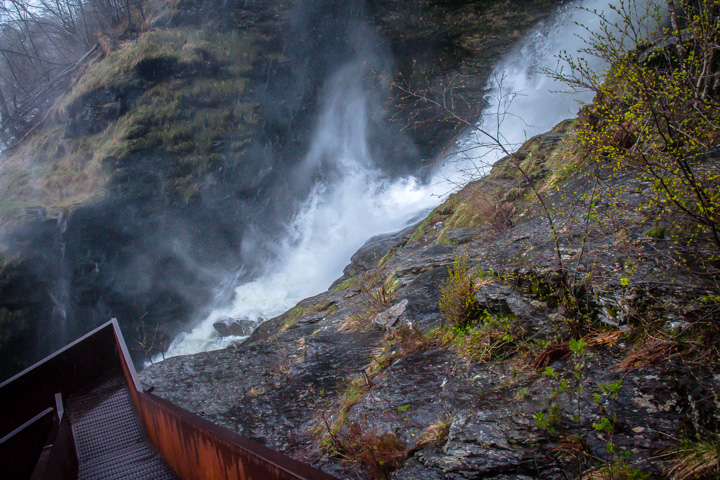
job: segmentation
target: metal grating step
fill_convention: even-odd
[[[79,463],[79,480],[143,479],[174,480],[178,478],[157,452],[142,430],[135,414],[129,392],[123,377],[114,377],[101,383],[88,392],[71,396],[68,400],[68,411],[76,446]]]

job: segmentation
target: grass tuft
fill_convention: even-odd
[[[667,477],[676,480],[684,480],[720,478],[720,438],[714,438],[707,440],[687,443],[673,449],[669,454],[670,458],[666,472]]]

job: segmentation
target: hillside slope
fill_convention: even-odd
[[[518,150],[495,163],[488,175],[463,187],[414,228],[368,242],[329,291],[299,303],[294,309],[262,325],[237,349],[169,359],[142,373],[157,393],[225,425],[343,477],[408,479],[511,478],[562,479],[717,478],[720,473],[720,186],[720,89],[716,51],[720,3],[684,7],[696,13],[662,32],[642,30],[662,24],[660,14],[649,20],[628,15],[616,23],[604,17],[584,54],[599,54],[611,67],[603,78],[580,60],[562,53],[571,71],[554,75],[571,86],[593,89],[596,99],[581,109],[578,118],[560,123],[550,132],[527,140]],[[656,36],[654,43],[636,39],[639,32]]]
[[[299,303],[294,309],[260,326],[246,342],[234,349],[166,359],[140,373],[156,393],[229,428],[346,478],[442,479],[455,478],[567,478],[594,467],[596,478],[638,478],[629,475],[661,476],[680,460],[691,458],[696,444],[678,442],[705,441],[711,452],[720,426],[720,377],[717,372],[718,330],[714,288],[685,266],[669,260],[670,241],[650,234],[656,216],[643,207],[643,194],[653,187],[636,179],[630,172],[617,174],[612,163],[586,164],[578,147],[575,122],[566,121],[547,134],[529,140],[513,157],[497,162],[489,176],[462,188],[416,227],[392,236],[372,240],[357,254],[333,289]],[[557,264],[553,235],[540,207],[514,165],[523,164],[553,209],[563,262],[576,281],[570,299]],[[597,222],[586,228],[589,207]],[[720,158],[715,152],[707,161],[716,166]],[[713,462],[712,453],[696,462]]]
[[[226,299],[237,282],[252,277],[275,252],[264,246],[281,237],[299,205],[315,187],[311,181],[301,182],[296,171],[309,148],[321,108],[324,83],[341,65],[368,49],[374,52],[366,67],[391,76],[401,75],[417,87],[436,89],[451,84],[479,98],[491,63],[504,53],[521,33],[551,12],[553,2],[517,0],[509,10],[497,3],[471,1],[367,2],[279,0],[190,2],[156,0],[146,5],[138,30],[101,34],[95,55],[90,57],[36,130],[3,154],[0,170],[0,229],[3,233],[0,254],[0,370],[3,378],[111,318],[116,316],[134,348],[143,337],[142,330],[157,325],[165,344],[214,302]],[[421,159],[447,143],[457,126],[440,119],[437,112],[424,112],[423,127],[402,132],[415,117],[405,117],[412,104],[389,108],[392,93],[383,91],[368,129],[374,162],[388,176],[417,170]],[[368,84],[380,82],[368,73]]]

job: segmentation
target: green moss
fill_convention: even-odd
[[[310,307],[301,305],[297,305],[291,309],[286,313],[286,317],[279,331],[282,332],[291,328],[297,324],[297,320],[312,312],[324,312],[331,313],[337,311],[339,308],[335,302],[329,301],[322,301],[315,304]]]
[[[100,88],[122,88],[133,85],[139,86],[142,80],[136,76],[136,68],[140,62],[156,59],[172,59],[180,65],[200,64],[211,58],[223,65],[229,74],[236,76],[251,70],[252,64],[257,59],[257,49],[254,45],[256,34],[249,32],[241,32],[234,30],[229,32],[213,31],[208,28],[202,29],[187,27],[170,29],[153,29],[140,35],[136,41],[123,42],[117,50],[110,53],[107,57],[91,66],[68,96],[62,99],[58,106],[59,112],[65,112],[85,95]],[[245,80],[225,79],[214,84],[215,95],[221,97],[232,92],[242,92],[246,86]],[[188,96],[196,94],[208,92],[207,85],[197,85],[195,89],[188,92]]]
[[[198,182],[205,173],[227,161],[226,157],[242,155],[260,124],[257,102],[243,101],[250,82],[246,76],[259,56],[255,44],[260,35],[251,29],[235,30],[187,25],[173,28],[150,28],[133,40],[119,43],[106,57],[87,66],[70,91],[54,104],[47,126],[36,132],[5,158],[0,173],[0,182],[5,201],[0,206],[0,222],[24,215],[27,209],[42,208],[53,212],[104,196],[104,186],[115,173],[107,165],[118,165],[138,152],[152,152],[163,156],[166,167],[161,172],[176,199],[187,202],[199,192]],[[68,118],[82,110],[94,93],[105,89],[132,94],[133,98],[124,114],[99,134],[67,137],[65,127]],[[149,79],[139,64],[154,60],[166,62],[184,74]],[[146,14],[155,18],[165,9],[172,9],[172,2],[162,0],[146,6]],[[289,61],[284,55],[278,54],[269,59],[280,63]]]
[[[25,215],[33,209],[44,207],[36,202],[21,200],[0,200],[0,218],[6,220],[17,219]]]
[[[297,305],[291,309],[287,313],[287,317],[280,328],[279,332],[285,331],[291,328],[297,324],[297,320],[303,316],[309,311],[308,307],[304,307],[300,305]]]
[[[344,290],[358,283],[358,280],[355,278],[351,278],[347,280],[346,280],[337,286],[335,287],[333,291],[339,291]]]
[[[408,241],[408,243],[416,242],[422,238],[426,234],[429,227],[441,221],[448,216],[453,214],[454,211],[459,202],[458,194],[453,194],[446,201],[431,212],[415,230]]]
[[[52,216],[62,210],[82,203],[91,198],[99,198],[103,195],[100,187],[106,180],[95,151],[102,135],[88,136],[75,139],[62,139],[62,130],[57,126],[47,128],[5,157],[0,176],[0,187],[3,193],[3,201],[0,207],[0,222],[15,220],[34,210],[40,209]]]

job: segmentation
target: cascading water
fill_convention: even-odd
[[[369,111],[373,106],[362,80],[369,73],[365,58],[355,58],[343,66],[327,83],[323,112],[316,128],[311,148],[295,174],[304,177],[315,177],[315,187],[288,227],[284,240],[278,245],[276,259],[254,280],[236,288],[232,303],[215,309],[190,332],[182,334],[172,342],[164,357],[222,348],[240,338],[219,336],[212,325],[222,317],[250,319],[258,323],[286,311],[300,300],[321,292],[340,276],[351,255],[371,236],[398,230],[409,224],[438,203],[444,194],[461,184],[484,173],[489,166],[504,154],[503,149],[475,131],[468,132],[458,140],[454,153],[443,158],[430,181],[422,182],[412,176],[390,180],[373,166],[366,133]],[[591,100],[590,93],[555,93],[565,88],[540,72],[544,68],[555,68],[560,51],[576,52],[584,46],[581,36],[600,23],[593,10],[607,10],[607,1],[591,0],[562,6],[552,20],[539,25],[496,69],[489,86],[488,105],[479,124],[484,131],[492,132],[507,151],[512,151],[529,137],[547,131],[560,121],[575,116],[579,102]]]
[[[371,106],[362,80],[369,74],[368,66],[362,60],[355,60],[344,66],[327,82],[324,109],[317,126],[309,152],[294,174],[299,178],[316,178],[314,189],[287,229],[286,237],[278,248],[277,260],[258,278],[237,288],[231,305],[215,309],[188,334],[181,335],[172,343],[165,356],[193,353],[203,350],[221,348],[238,338],[218,336],[212,324],[222,317],[250,319],[258,322],[283,312],[299,301],[326,288],[339,276],[351,255],[372,235],[394,231],[421,215],[437,203],[440,189],[424,185],[415,177],[388,180],[380,170],[373,167],[366,136],[368,110]]]

